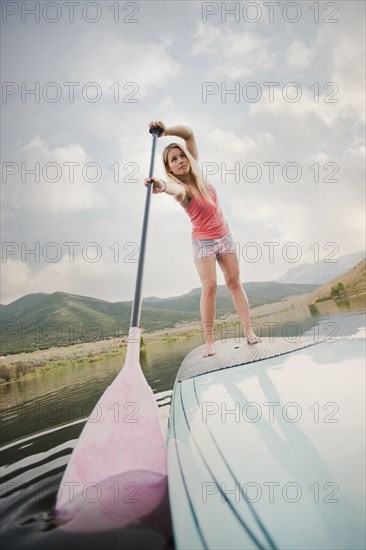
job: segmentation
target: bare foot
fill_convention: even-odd
[[[202,356],[202,357],[206,357],[211,356],[215,354],[215,351],[214,342],[207,342],[203,353]]]
[[[262,341],[262,339],[253,332],[248,332],[250,333],[246,334],[246,337],[248,344],[253,345],[251,344],[256,344]]]

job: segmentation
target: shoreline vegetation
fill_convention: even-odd
[[[29,352],[6,355],[1,358],[0,377],[0,385],[39,375],[68,366],[77,366],[119,356],[124,360],[127,346],[127,336],[84,343],[78,343],[67,346],[61,346]],[[147,351],[155,345],[167,344],[175,342],[194,338],[202,335],[201,322],[187,322],[178,324],[174,327],[150,332],[141,331],[141,339],[142,347]],[[289,297],[280,301],[251,308],[251,321],[260,325],[260,318],[264,315],[278,314],[289,309],[303,305],[309,293]],[[238,323],[238,318],[234,313],[216,320],[216,324],[225,323],[228,329]]]
[[[85,343],[80,343],[62,347],[53,347],[46,349],[9,355],[1,357],[0,378],[0,384],[4,385],[67,367],[75,367],[119,356],[124,360],[127,346],[127,336]],[[308,292],[304,294],[289,296],[279,301],[251,308],[251,321],[255,330],[261,330],[263,323],[287,321],[291,316],[291,321],[295,322],[305,318],[311,318],[314,313],[314,303],[312,293]],[[187,322],[178,324],[174,327],[150,332],[142,331],[141,348],[147,351],[158,345],[175,343],[181,341],[202,337],[201,322]],[[229,330],[240,324],[236,314],[228,314],[216,320],[217,339],[223,326]],[[329,299],[335,304],[335,300]]]

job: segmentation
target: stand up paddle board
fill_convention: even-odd
[[[216,343],[216,355],[205,358],[201,357],[203,345],[190,352],[183,362],[176,378],[170,411],[168,435],[168,483],[176,549],[183,549],[327,549],[364,548],[364,493],[358,475],[364,473],[364,389],[364,338],[346,338],[335,341],[314,342],[314,337],[300,337],[294,343],[284,338],[262,338],[262,342],[251,346],[233,339]]]

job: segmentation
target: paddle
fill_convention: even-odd
[[[123,527],[151,514],[167,496],[166,446],[157,405],[153,394],[142,372],[139,361],[140,343],[140,333],[141,293],[152,183],[148,183],[147,189],[137,276],[125,364],[111,385],[107,388],[90,415],[75,447],[63,476],[57,496],[55,517],[61,528],[71,531],[96,531]],[[149,176],[153,175],[156,140],[163,130],[159,128],[150,128],[153,140]]]

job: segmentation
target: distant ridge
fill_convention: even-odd
[[[344,255],[340,257],[336,254],[333,256],[331,247],[329,251],[323,251],[324,260],[314,263],[304,263],[288,270],[283,276],[276,280],[276,282],[284,283],[311,284],[321,285],[343,274],[363,259],[364,259],[366,255],[365,251]],[[330,262],[331,259],[337,259],[337,262]]]
[[[55,292],[51,294],[43,293],[28,294],[7,305],[1,305],[2,355],[66,345],[127,335],[130,322],[131,308],[131,301],[119,302],[110,302],[90,297],[60,292]],[[174,327],[177,323],[194,321],[200,319],[199,307],[201,288],[196,288],[183,295],[164,299],[153,297],[144,298],[142,303],[141,326],[144,331],[149,332]],[[278,301],[290,295],[302,294],[313,291],[319,285],[286,284],[275,282],[249,282],[244,285],[251,307]],[[216,313],[218,317],[235,311],[230,294],[225,285],[218,285]]]

